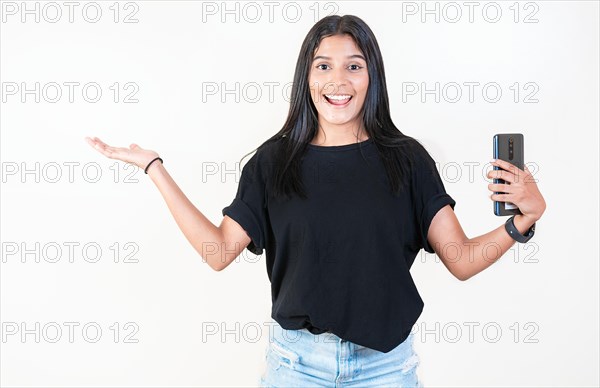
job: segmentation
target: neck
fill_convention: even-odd
[[[358,131],[350,126],[329,126],[325,128],[319,124],[319,129],[317,133],[310,143],[315,145],[330,146],[344,145],[364,141],[368,139],[368,135],[362,126]]]

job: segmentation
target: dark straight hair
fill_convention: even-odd
[[[258,147],[260,149],[270,143],[276,142],[280,145],[275,152],[270,190],[273,196],[288,196],[294,193],[306,199],[301,177],[301,159],[308,145],[318,132],[318,113],[311,98],[309,83],[309,77],[314,54],[323,38],[336,35],[350,35],[366,59],[369,81],[365,100],[360,112],[366,133],[374,142],[385,166],[393,194],[400,195],[412,170],[412,162],[411,151],[416,147],[422,146],[413,138],[402,133],[394,124],[391,118],[382,56],[376,39],[372,31],[362,19],[353,15],[330,15],[318,21],[310,30],[304,40],[297,60],[291,93],[291,101],[287,118],[281,130]]]

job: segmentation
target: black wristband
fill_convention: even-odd
[[[154,158],[152,161],[149,162],[144,171],[146,175],[148,170],[148,169],[152,163],[156,161],[156,160],[160,160],[161,163],[163,163],[163,160],[159,157]]]
[[[514,224],[514,214],[506,221],[505,225],[505,229],[514,240],[521,243],[525,243],[531,239],[534,235],[535,229],[536,224],[534,223],[530,228],[525,235],[521,234]]]

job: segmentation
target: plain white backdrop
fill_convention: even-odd
[[[133,142],[159,152],[168,171],[195,205],[216,225],[222,221],[221,209],[231,203],[237,190],[239,160],[280,129],[287,115],[289,89],[302,40],[315,22],[330,13],[358,15],[374,30],[384,59],[392,116],[400,130],[420,140],[438,163],[447,192],[457,201],[455,211],[469,238],[500,226],[506,218],[494,216],[485,178],[495,133],[524,133],[526,164],[533,169],[548,206],[530,243],[516,246],[488,269],[465,282],[457,281],[433,255],[419,254],[411,270],[426,307],[415,327],[420,379],[428,386],[599,386],[598,258],[599,6],[596,1],[474,2],[203,2],[186,1],[2,2],[0,78],[2,86],[0,157],[2,165],[1,214],[1,385],[9,386],[251,386],[257,383],[268,338],[271,298],[264,258],[245,252],[223,272],[212,272],[183,236],[154,185],[143,172],[102,156],[84,142],[84,136],[97,136],[111,145],[126,146]]]

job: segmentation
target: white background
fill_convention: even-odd
[[[420,254],[411,270],[426,307],[415,327],[419,334],[414,346],[421,359],[418,373],[425,386],[598,386],[598,141],[599,6],[596,1],[476,2],[471,23],[465,3],[427,2],[428,9],[440,8],[438,14],[424,14],[421,2],[357,2],[291,4],[276,3],[271,21],[267,4],[256,2],[263,16],[254,22],[256,9],[237,2],[237,11],[225,16],[222,2],[156,1],[77,3],[71,24],[67,5],[57,2],[63,16],[53,24],[57,7],[40,2],[39,12],[23,16],[22,2],[2,2],[0,78],[2,82],[1,133],[2,188],[1,195],[1,385],[13,386],[250,386],[259,381],[272,299],[264,259],[245,252],[223,272],[214,272],[205,264],[180,232],[155,186],[144,173],[103,157],[84,142],[84,136],[97,136],[112,145],[127,146],[132,142],[159,152],[168,171],[195,205],[216,225],[222,221],[221,209],[231,203],[238,185],[237,162],[282,127],[288,108],[284,85],[291,82],[300,46],[311,25],[331,12],[358,15],[373,29],[383,54],[393,120],[402,131],[422,141],[439,165],[446,189],[457,202],[455,211],[469,238],[501,226],[505,219],[494,216],[485,177],[494,133],[519,132],[525,135],[525,162],[532,167],[548,206],[530,243],[516,246],[488,269],[463,283],[454,278],[434,255]],[[402,91],[414,84],[433,90],[437,81],[448,93],[436,103],[434,95],[408,95]],[[81,86],[97,82],[103,93],[98,103],[86,102]],[[239,95],[208,95],[202,90],[213,83],[231,89],[240,82]],[[136,103],[125,103],[128,82],[137,85]],[[493,88],[484,97],[482,87],[495,82],[503,93],[496,103]],[[80,83],[70,103],[66,82]],[[22,87],[33,89],[40,82],[39,103],[34,93],[23,94]],[[478,83],[471,103],[465,83]],[[462,97],[455,103],[453,83],[462,85]],[[124,255],[135,250],[134,263],[122,263]],[[55,84],[61,85],[62,97],[54,103]],[[87,262],[95,257],[94,245],[103,249],[96,263]],[[99,21],[92,23],[96,7],[103,11]],[[119,83],[118,103],[110,86]],[[74,322],[73,343],[66,322]],[[272,101],[266,83],[275,83]],[[94,344],[94,326],[103,330]],[[262,96],[251,102],[259,84]],[[465,163],[475,163],[472,177]],[[63,335],[53,343],[58,325]],[[138,23],[123,23],[128,14]],[[497,7],[503,13],[493,22]],[[458,8],[463,15],[453,23]]]

